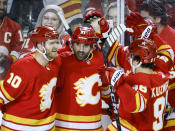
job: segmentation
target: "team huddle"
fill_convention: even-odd
[[[5,45],[9,44],[7,49],[12,48],[11,53],[8,57],[10,64],[6,64],[6,61],[0,61],[1,66],[7,67],[11,66],[8,72],[4,73],[3,79],[0,83],[0,106],[3,116],[1,127],[1,131],[12,131],[16,130],[35,131],[104,131],[101,121],[102,109],[102,100],[109,104],[114,106],[110,115],[113,121],[105,131],[154,131],[158,131],[162,130],[171,131],[175,130],[175,106],[173,85],[175,76],[174,65],[174,51],[170,44],[158,34],[158,28],[153,20],[143,18],[142,13],[134,12],[128,14],[125,21],[126,25],[119,25],[112,28],[102,14],[96,10],[90,11],[84,16],[83,22],[74,29],[70,29],[63,40],[63,24],[67,29],[67,23],[65,23],[64,14],[61,8],[56,5],[48,5],[40,13],[36,24],[36,28],[28,34],[27,41],[25,41],[21,50],[22,54],[20,59],[16,60],[19,56],[18,51],[22,41],[21,34],[21,29],[16,25],[7,16],[1,15],[4,18],[0,32],[5,39],[0,38],[1,43]],[[119,36],[126,32],[132,37],[132,42],[127,46],[121,45],[124,43],[119,43]],[[13,39],[7,39],[12,36],[11,32],[15,30],[19,30]],[[8,26],[8,32],[2,29]],[[12,41],[17,38],[19,42]],[[14,43],[18,45],[14,47]]]

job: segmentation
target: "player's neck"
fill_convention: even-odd
[[[45,59],[43,55],[41,53],[37,52],[34,54],[34,57],[36,60],[41,66],[46,67],[48,65],[49,61]]]
[[[136,73],[140,73],[153,74],[154,72],[152,69],[148,68],[139,67],[136,69]]]
[[[157,27],[157,33],[160,34],[164,28],[165,26],[161,24],[158,24]]]

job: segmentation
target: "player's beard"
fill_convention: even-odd
[[[77,59],[82,61],[88,58],[88,57],[90,53],[90,50],[88,53],[80,52],[82,51],[79,51],[75,52],[75,55]]]
[[[6,10],[0,9],[0,20],[4,20],[3,19],[6,15]]]

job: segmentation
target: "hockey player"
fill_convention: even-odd
[[[118,111],[119,111],[120,122],[122,130],[139,131],[148,130],[150,131],[155,130],[159,130],[163,129],[163,124],[164,120],[163,115],[165,110],[166,104],[166,100],[168,89],[169,76],[166,75],[156,67],[156,62],[155,62],[158,57],[158,51],[154,42],[144,39],[139,39],[134,41],[130,44],[128,48],[126,46],[125,48],[119,47],[117,43],[115,43],[119,50],[115,57],[120,57],[124,66],[125,64],[125,69],[127,67],[132,69],[132,72],[127,72],[129,73],[123,75],[124,72],[111,67],[100,67],[99,71],[102,82],[105,85],[113,85],[116,92],[119,97],[120,102]],[[117,122],[113,122],[108,128],[107,130],[113,131],[117,130],[116,123]]]
[[[4,81],[0,83],[0,105],[1,109],[4,104],[6,105],[6,109],[4,113],[1,127],[1,131],[12,130],[38,130],[42,131],[47,130],[54,130],[55,122],[55,104],[54,93],[57,81],[57,79],[60,63],[60,57],[58,57],[57,51],[60,47],[60,43],[58,41],[59,34],[54,28],[46,26],[37,27],[31,34],[31,38],[36,48],[36,51],[29,54],[15,62],[11,67]]]
[[[0,80],[3,80],[5,77],[12,63],[18,59],[20,54],[20,50],[22,46],[23,40],[23,33],[19,24],[12,20],[6,16],[7,10],[7,6],[8,0],[0,0],[0,25],[1,23],[0,30]]]
[[[158,49],[158,59],[155,61],[157,68],[165,73],[169,73],[169,72],[173,66],[174,54],[170,46],[167,45],[159,36],[155,34],[155,29],[153,25],[148,21],[144,21],[144,19],[129,19],[131,20],[126,22],[129,23],[133,29],[132,35],[137,35],[135,36],[140,37],[144,31],[148,26],[152,26],[152,32],[150,32],[150,36],[154,41],[155,42]],[[126,49],[126,47],[119,46],[118,43],[119,42],[115,42],[110,49],[110,50],[108,53],[108,62],[112,62],[115,66],[119,66],[123,68],[125,72],[126,73],[127,73],[131,72],[131,68],[129,65],[128,67],[129,63],[124,61],[125,57],[124,53]],[[95,14],[87,14],[89,15],[85,16],[86,20],[90,20],[90,24],[94,27],[96,28],[93,28],[98,30],[95,32],[100,32],[102,35],[105,34],[104,29],[106,29],[107,26],[105,24],[101,24],[104,18],[98,18],[102,16],[100,16]],[[105,91],[109,93],[105,93],[107,97],[109,94],[111,92],[107,91]],[[97,18],[101,21],[97,22],[96,22],[95,18],[96,19]],[[99,24],[99,28],[98,29],[98,25],[94,24],[95,22]],[[114,37],[113,37],[114,39],[116,38]],[[132,15],[131,16],[132,18]]]
[[[70,45],[73,52],[66,52],[62,57],[62,64],[60,70],[60,74],[58,78],[59,87],[61,87],[58,92],[56,92],[57,111],[56,120],[56,130],[60,131],[79,130],[83,131],[92,130],[102,131],[101,116],[101,88],[100,88],[102,84],[97,70],[99,66],[104,65],[102,53],[97,50],[93,50],[93,46],[96,44],[96,40],[93,29],[87,25],[82,25],[84,26],[77,27],[72,36],[72,42]]]
[[[61,43],[60,37],[61,39],[62,34],[66,33],[64,32],[62,19],[61,20],[60,16],[63,16],[62,18],[64,18],[64,15],[62,8],[56,5],[48,5],[42,9],[39,15],[37,20],[36,25],[35,27],[42,26],[51,26],[55,28],[57,31],[58,29],[59,35],[60,33],[59,39]],[[27,53],[31,51],[34,51],[35,49],[35,47],[34,47],[32,42],[29,37],[25,40],[25,41],[23,45],[23,55],[20,57],[22,57]]]
[[[168,25],[168,19],[164,5],[161,4],[154,0],[152,0],[148,2],[143,2],[140,6],[140,13],[142,17],[139,17],[139,15],[133,15],[133,18],[129,20],[132,22],[127,22],[129,27],[134,26],[136,26],[132,23],[137,23],[137,24],[143,20],[142,16],[143,17],[146,19],[150,19],[155,23],[157,27],[157,31],[156,31],[161,39],[165,41],[166,43],[172,47],[173,51],[175,51],[175,41],[174,37],[175,33],[175,30]],[[175,101],[174,97],[175,93],[174,85],[175,79],[173,78],[172,78],[169,83],[168,102],[168,109],[167,111],[171,110],[174,106],[175,108]],[[167,122],[165,126],[166,129],[164,130],[171,130],[175,129],[175,119],[174,114],[172,111],[172,115],[171,112],[170,111],[169,115],[171,114],[171,116],[168,117]],[[131,21],[135,20],[134,21],[134,22]]]

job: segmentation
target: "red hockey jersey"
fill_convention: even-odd
[[[1,81],[0,92],[0,99],[1,104],[6,104],[6,109],[3,115],[1,130],[5,130],[9,129],[14,130],[50,130],[54,128],[55,122],[54,123],[55,117],[55,104],[54,93],[57,81],[57,77],[59,69],[60,63],[60,57],[54,60],[46,67],[41,66],[31,54],[30,54],[22,58],[17,61],[12,65],[6,78],[3,83]]]
[[[101,89],[102,83],[99,77],[98,70],[97,72],[98,67],[104,65],[102,53],[96,50],[92,53],[91,59],[90,57],[88,60],[82,61],[77,60],[74,54],[71,53],[71,52],[66,55],[64,54],[62,61],[62,65],[60,69],[60,75],[58,78],[58,82],[60,87],[61,87],[58,92],[56,92],[57,113],[56,118],[56,130],[62,131],[61,130],[67,131],[70,130],[85,130],[102,131],[101,118]]]
[[[163,73],[159,72],[154,72],[154,74],[137,73],[135,74],[130,73],[129,75],[124,77],[124,81],[119,87],[115,87],[117,88],[117,93],[119,96],[120,102],[118,112],[119,110],[120,121],[122,129],[134,131],[138,130],[139,131],[146,131],[159,130],[163,129],[164,117],[163,117],[166,106],[167,99],[168,87],[169,77],[166,77]],[[113,131],[117,130],[116,129],[116,125],[114,121],[108,128],[108,130]]]
[[[19,54],[21,47],[22,49],[23,37],[23,33],[19,24],[10,19],[11,18],[5,17],[0,27],[0,53],[5,53],[7,55],[7,59],[5,63],[0,67],[0,80],[4,79],[7,73],[9,68],[10,68],[11,64],[19,58],[20,52]]]
[[[163,43],[161,41],[159,38],[160,37],[154,37],[154,42],[156,43],[158,50],[158,59],[156,60],[157,70],[160,70],[166,73],[168,73],[173,67],[174,54],[171,47],[170,46]],[[127,53],[128,47],[124,47],[118,44],[120,43],[116,42],[115,42],[111,48],[109,53],[108,56],[108,61],[113,63],[114,65],[119,66],[123,68],[126,74],[129,74],[131,71],[131,65],[130,67],[129,59]],[[110,92],[108,87],[108,89],[102,91],[102,94],[106,96],[107,97],[109,97]]]

